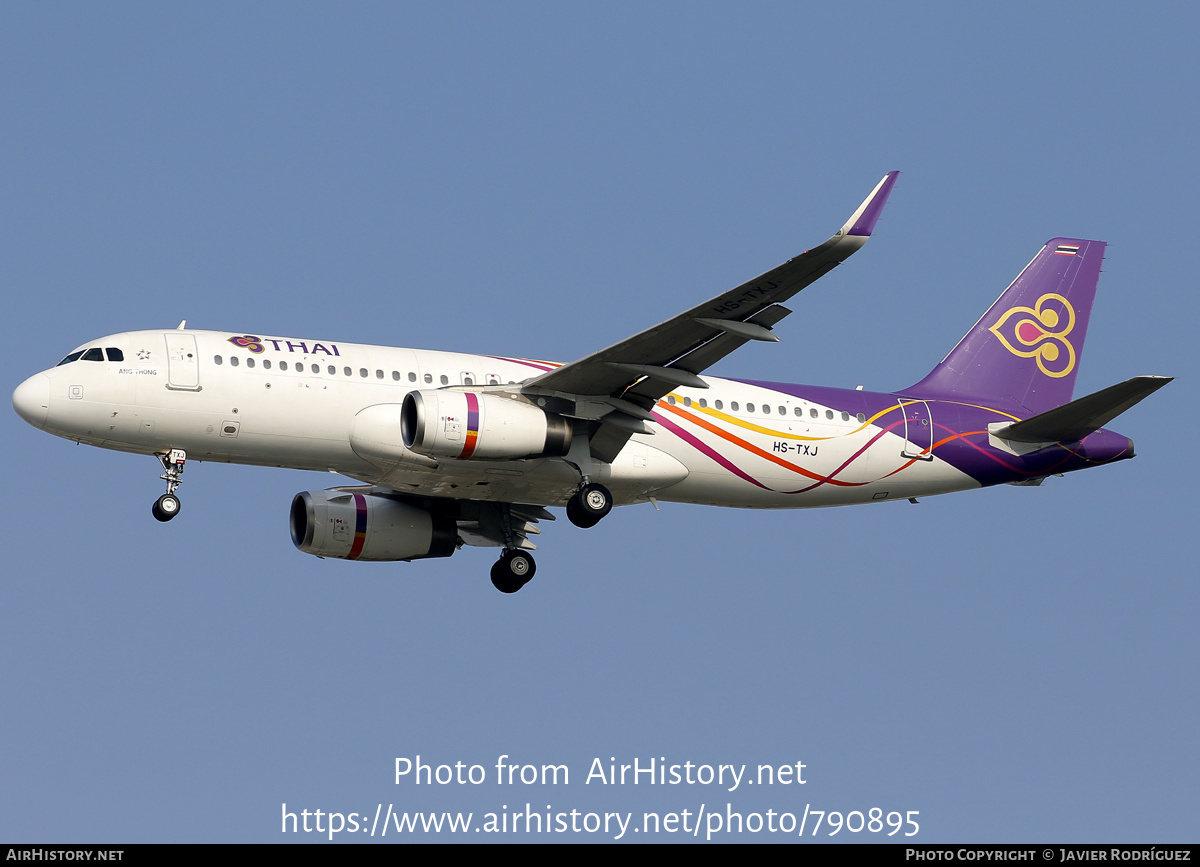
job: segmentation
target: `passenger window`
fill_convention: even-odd
[[[449,381],[447,375],[444,374],[439,377],[441,385],[447,385]]]
[[[843,422],[848,422],[850,419],[850,415],[846,412],[841,412],[841,418]]]
[[[747,413],[755,413],[755,404],[751,403],[746,403],[746,409]]]
[[[714,404],[716,409],[719,410],[723,409],[723,400],[717,399]]]
[[[344,367],[343,371],[344,375],[348,377],[352,376],[352,369],[349,367]]]
[[[395,381],[399,381],[401,378],[400,371],[392,371],[392,379]]]
[[[280,370],[283,371],[287,371],[288,369],[288,363],[285,361],[280,361]]]
[[[702,408],[707,408],[707,400],[703,398],[702,397],[699,401],[699,406]]]
[[[104,359],[102,350],[99,348],[92,348],[85,351],[82,356],[82,360],[89,361],[103,361]]]
[[[834,419],[834,412],[831,410],[826,410],[826,418],[830,420]]]
[[[233,355],[230,359],[230,365],[233,367],[237,367],[239,364],[239,358]]]
[[[269,370],[272,366],[272,362],[268,359],[263,359],[263,368]]]
[[[800,417],[803,415],[803,411],[801,407],[798,406],[794,408],[794,416]]]
[[[669,405],[676,406],[676,399],[673,395],[669,395],[667,399]]]
[[[423,376],[425,384],[432,384],[432,375],[427,373]]]
[[[463,384],[469,386],[474,385],[473,380],[471,376],[465,375],[463,380]]]
[[[778,406],[778,411],[779,415],[784,416],[786,415],[786,407],[782,406]]]
[[[327,368],[328,375],[332,376],[336,375],[336,367],[330,364]]]
[[[124,358],[122,349],[109,347],[105,349],[109,361],[123,362]]]
[[[254,358],[246,358],[246,366],[250,368],[254,368],[256,363]]]
[[[690,397],[684,397],[683,401],[684,407],[691,407],[692,401]]]
[[[409,372],[407,376],[409,382],[416,382],[417,377],[415,372]]]
[[[214,359],[214,364],[219,365],[223,364],[223,358],[219,355],[215,355],[213,361]]]
[[[368,378],[368,370],[365,368],[361,368],[359,372],[361,378]]]
[[[318,364],[314,363],[311,366],[311,372],[314,374],[320,374],[320,368]]]
[[[384,374],[383,370],[377,368],[376,373],[376,378],[380,380],[384,379]]]
[[[731,403],[731,411],[736,412],[739,410],[739,404],[736,400]]]
[[[77,351],[67,356],[55,366],[59,366],[79,360],[83,354],[83,351]]]
[[[866,420],[865,414],[859,412],[856,417],[860,423],[864,423]]]
[[[810,416],[813,418],[819,418],[819,412],[815,407],[810,409]]]

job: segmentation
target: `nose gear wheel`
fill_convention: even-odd
[[[180,499],[172,494],[164,494],[155,501],[152,507],[152,513],[156,520],[163,522],[167,522],[177,515],[181,507]]]
[[[181,482],[181,478],[186,462],[186,452],[181,449],[172,449],[168,454],[158,456],[164,470],[160,478],[167,482],[167,491],[152,505],[152,513],[155,519],[161,522],[168,522],[179,513],[181,506],[180,499],[174,494]]]

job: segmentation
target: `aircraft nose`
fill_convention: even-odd
[[[40,373],[32,376],[20,384],[15,390],[12,397],[12,403],[15,410],[24,420],[36,427],[42,428],[47,419],[50,394],[50,379],[44,374]]]

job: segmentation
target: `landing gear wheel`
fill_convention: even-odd
[[[589,483],[579,490],[567,503],[567,517],[575,525],[582,528],[589,528],[594,526],[610,512],[613,504],[612,495],[605,486],[595,483]]]
[[[505,594],[514,593],[523,587],[534,575],[536,571],[536,565],[531,555],[524,550],[506,550],[491,569],[491,580],[496,589]]]
[[[165,472],[159,477],[167,483],[167,489],[165,494],[159,497],[152,507],[152,513],[155,519],[161,522],[167,522],[176,516],[181,508],[181,504],[175,492],[180,484],[186,461],[186,451],[173,448],[168,452],[157,456]]]
[[[152,505],[152,514],[158,521],[163,522],[169,521],[177,515],[180,510],[181,506],[180,500],[173,494],[164,494]]]

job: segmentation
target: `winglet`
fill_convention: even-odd
[[[840,234],[860,236],[870,236],[879,218],[900,171],[890,171],[884,177],[844,225]]]

